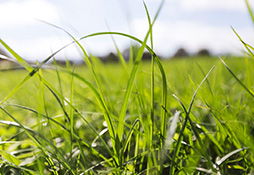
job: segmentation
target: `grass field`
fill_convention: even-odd
[[[152,27],[163,5],[164,0],[152,21],[145,5],[149,27],[145,40],[140,40],[130,35],[114,32],[97,33],[76,39],[69,33],[65,31],[80,49],[86,65],[71,65],[67,63],[67,67],[60,67],[56,65],[45,66],[46,62],[53,59],[57,51],[40,63],[33,67],[24,60],[1,39],[1,43],[24,69],[13,71],[0,71],[0,148],[0,174],[90,174],[196,174],[253,174],[254,158],[254,108],[253,77],[254,57],[253,52],[254,48],[242,41],[235,31],[247,52],[246,57],[187,58],[170,60],[160,60],[154,52],[153,47]],[[85,38],[103,35],[119,35],[136,41],[140,47],[136,55],[126,63],[117,47],[120,64],[102,64],[99,59],[88,54],[79,42]],[[152,55],[150,62],[143,62],[142,57],[145,47]],[[56,26],[49,24],[59,29],[64,30]],[[253,16],[249,7],[253,21]],[[150,43],[150,47],[145,43]]]
[[[77,174],[81,173],[94,174],[100,173],[115,174],[135,173],[170,174],[170,167],[174,166],[174,174],[199,174],[198,172],[230,174],[249,174],[253,166],[253,123],[253,98],[232,75],[218,58],[187,58],[175,60],[161,61],[165,71],[167,86],[167,107],[162,106],[162,81],[159,69],[155,66],[154,75],[154,117],[151,122],[151,62],[144,62],[139,67],[129,99],[125,115],[123,139],[117,145],[113,145],[105,120],[105,115],[94,93],[82,79],[74,78],[75,74],[90,82],[95,88],[96,84],[91,72],[87,66],[80,66],[64,68],[53,66],[54,69],[42,69],[39,77],[34,76],[21,86],[1,107],[1,166],[0,170],[2,174],[9,172],[28,174]],[[120,64],[98,64],[94,67],[102,93],[110,115],[112,126],[116,132],[126,90],[129,74]],[[246,58],[230,58],[224,58],[230,68],[243,84],[253,90],[253,60]],[[3,99],[29,74],[24,70],[1,72],[0,98]],[[183,107],[188,108],[190,104],[195,91],[207,72],[214,66],[214,68],[199,90],[191,109],[187,114]],[[166,127],[166,138],[162,138],[161,124],[162,114],[161,109],[165,111],[167,116]],[[118,147],[116,153],[112,146]],[[43,84],[41,79],[49,84]]]

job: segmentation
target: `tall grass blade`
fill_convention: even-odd
[[[121,141],[123,134],[124,126],[124,122],[125,114],[127,109],[127,105],[130,94],[130,92],[132,88],[134,79],[140,62],[142,57],[145,46],[152,29],[152,27],[158,16],[160,11],[161,11],[162,5],[163,7],[164,0],[162,0],[160,5],[157,11],[152,24],[149,27],[149,29],[143,42],[141,42],[142,44],[137,54],[136,58],[128,83],[125,96],[124,99],[122,109],[119,118],[118,135]]]
[[[154,121],[154,57],[152,54],[151,59],[151,92],[150,113],[150,117],[148,121],[149,126],[149,130],[148,134],[149,139],[147,139],[148,143],[149,150],[150,149],[152,149],[153,142],[152,144],[153,139]],[[143,2],[146,12],[150,30],[150,39],[151,49],[153,49],[153,33],[152,24],[148,9],[145,2],[143,0]],[[147,166],[147,174],[149,175],[150,173],[150,167],[152,167],[152,159],[153,157],[154,165],[157,165],[157,161],[154,155],[148,157]],[[160,159],[160,157],[157,158]]]
[[[127,73],[128,71],[128,70],[126,62],[118,47],[114,38],[112,34],[111,37],[111,38],[117,51],[118,57],[118,58],[120,61],[120,62]],[[107,25],[110,32],[110,27],[108,26],[108,22]]]
[[[237,81],[252,97],[254,97],[254,93],[248,88],[244,85],[242,81],[237,78],[237,77],[233,72],[224,61],[225,60],[221,60],[223,59],[219,57],[221,61],[225,66],[229,72]]]
[[[154,58],[152,54],[151,59],[151,104],[150,108],[151,108],[149,125],[151,126],[150,131],[150,139],[152,142],[152,137],[154,121]],[[153,39],[152,24],[151,19],[149,14],[148,9],[144,1],[143,2],[146,12],[148,21],[150,30],[150,39],[151,49],[153,49]],[[148,146],[151,148],[151,145]]]
[[[191,120],[189,114],[190,116],[191,109],[193,105],[196,95],[199,89],[214,68],[214,66],[213,66],[204,78],[194,93],[190,104],[188,110],[188,112],[184,105],[179,98],[175,95],[173,95],[180,103],[182,107],[183,108],[186,115],[181,129],[179,134],[177,142],[174,153],[172,159],[171,167],[170,171],[170,175],[173,175],[175,170],[175,160],[178,156],[178,152],[179,154],[182,139],[184,130],[185,130],[188,119],[190,123],[195,135],[197,138],[201,147],[202,151],[202,152],[206,158],[209,164],[210,168],[213,168],[213,164],[210,159],[208,153],[204,150],[203,149],[205,148],[202,143],[202,141],[199,136],[198,132],[196,130],[194,125]]]
[[[131,128],[130,129],[128,134],[123,145],[123,153],[126,151],[127,147],[127,146],[129,143],[132,135],[136,127],[138,127],[140,123],[140,120],[138,119],[136,119],[133,123]]]
[[[70,119],[65,109],[64,100],[63,90],[62,85],[62,80],[61,80],[59,72],[57,66],[55,58],[53,56],[53,61],[55,66],[55,70],[57,75],[58,84],[59,88],[59,91],[62,95],[62,97],[60,98],[57,97],[56,94],[55,95],[53,91],[52,93],[56,98],[61,107],[64,112],[65,116],[66,117],[68,122],[70,123]]]
[[[72,108],[70,108],[69,116],[70,118],[70,128],[71,134],[70,138],[71,146],[71,151],[73,147],[72,143],[72,139],[74,134],[74,109]],[[74,77],[75,76],[71,75],[70,91],[70,104],[74,105],[73,104],[74,100]],[[83,151],[84,150],[81,150],[83,158],[85,158]],[[73,73],[75,69],[75,64],[72,71]]]
[[[210,83],[208,79],[206,79],[207,84],[210,92],[212,96],[213,97],[214,97]],[[201,71],[203,75],[204,76],[205,76],[205,72],[204,71],[200,65],[201,64],[196,63]]]
[[[9,93],[1,102],[0,100],[0,105],[1,105],[8,100],[11,96],[17,92],[17,90],[21,88],[23,84],[29,80],[32,76],[36,74],[39,69],[45,64],[54,56],[61,51],[70,45],[74,43],[72,42],[64,46],[52,54],[43,61],[38,65],[34,68],[33,68],[29,65],[26,64],[25,61],[6,44],[0,39],[0,41],[6,48],[18,61],[19,59],[19,63],[23,65],[25,69],[29,71],[29,74],[13,89]]]
[[[247,6],[249,13],[254,24],[254,17],[253,12],[251,8],[248,0],[245,0],[245,2]]]
[[[147,40],[149,35],[149,32],[148,32],[144,40],[144,42],[142,42],[142,45],[139,50],[137,54],[135,62],[130,75],[127,86],[126,91],[123,102],[119,118],[119,123],[117,131],[118,136],[120,141],[123,139],[124,125],[124,121],[126,113],[128,101],[129,101],[130,94],[133,86],[135,77],[141,60],[146,43]]]
[[[18,63],[28,70],[28,71],[32,71],[33,69],[33,67],[31,66],[22,58],[13,50],[2,40],[0,38],[0,43],[11,53],[18,62]]]
[[[231,27],[234,32],[238,38],[242,43],[252,58],[254,59],[254,55],[252,51],[251,52],[250,47],[253,51],[254,50],[253,47],[252,47],[243,41],[242,39],[234,29],[235,28]]]

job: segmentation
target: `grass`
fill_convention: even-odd
[[[150,70],[151,62],[145,62],[140,65],[135,81],[135,88],[131,91],[125,119],[124,138],[117,149],[122,150],[122,167],[114,162],[114,150],[102,110],[96,99],[93,91],[80,79],[75,78],[74,73],[81,77],[91,79],[91,75],[87,66],[76,66],[73,74],[60,67],[54,70],[46,69],[41,69],[40,76],[54,88],[49,88],[42,83],[40,78],[33,77],[13,94],[2,107],[1,117],[2,149],[8,156],[15,156],[12,159],[2,155],[2,173],[6,171],[14,171],[35,174],[44,174],[50,173],[61,174],[68,172],[67,174],[78,174],[85,173],[89,174],[106,173],[120,174],[130,172],[138,174],[149,170],[149,174],[172,173],[182,173],[189,174],[200,171],[219,172],[226,173],[230,171],[249,173],[252,168],[253,156],[252,126],[253,102],[252,97],[227,70],[218,58],[195,58],[190,59],[163,61],[162,64],[165,70],[166,80],[168,85],[167,108],[162,108],[162,100],[161,93],[162,89],[160,71],[156,66],[154,72],[154,111],[153,132],[151,141],[149,124],[151,90],[150,86],[151,74]],[[125,97],[128,76],[121,65],[109,64],[97,68],[104,71],[97,72],[105,100],[112,115],[113,128],[117,128],[122,101]],[[252,74],[248,75],[253,63],[249,58],[227,58],[228,65],[242,83],[247,84],[251,80]],[[6,85],[1,87],[1,99],[6,95],[26,74],[25,70],[2,72],[1,81]],[[161,108],[164,109],[169,118],[167,122],[167,134],[164,145],[160,145],[161,135]],[[197,93],[191,111],[186,111],[201,80],[205,80]],[[216,65],[206,80],[200,68],[207,72]],[[62,96],[70,102],[62,102]],[[231,153],[232,155],[223,159],[223,157]],[[91,80],[92,86],[97,83]],[[3,80],[8,76],[8,81]],[[214,168],[217,161],[218,167]],[[174,166],[174,171],[169,168]],[[22,162],[28,162],[25,166]]]
[[[7,174],[249,174],[253,173],[254,151],[253,132],[254,128],[253,111],[253,58],[253,48],[242,40],[235,30],[234,31],[248,52],[246,57],[236,58],[230,57],[220,58],[200,58],[165,60],[160,60],[153,50],[153,26],[164,2],[163,0],[153,21],[145,4],[149,26],[145,39],[141,40],[130,35],[117,32],[105,32],[92,34],[77,39],[60,27],[48,24],[63,31],[72,38],[73,42],[61,48],[36,66],[32,67],[3,41],[1,43],[24,69],[22,70],[0,72],[0,100],[0,130],[1,134],[0,147],[0,174]],[[102,64],[99,59],[86,52],[79,41],[91,37],[98,37],[102,35],[119,35],[135,41],[140,44],[139,50],[132,61],[126,63],[116,45],[121,64]],[[74,65],[67,64],[65,68],[55,65],[48,68],[44,65],[70,44],[77,44],[81,51],[86,66]],[[151,62],[142,62],[142,54],[146,48],[152,54]],[[249,12],[251,10],[247,2]],[[151,47],[147,46],[148,41]]]

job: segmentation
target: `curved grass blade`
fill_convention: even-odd
[[[111,37],[111,38],[117,51],[118,57],[118,58],[120,61],[122,65],[126,72],[128,72],[128,70],[126,62],[118,47],[114,38],[112,34]],[[107,26],[110,32],[110,26],[109,28],[108,24],[107,22]]]
[[[254,97],[254,93],[242,83],[242,81],[237,78],[237,77],[231,70],[221,57],[219,57],[221,61],[225,66],[230,73],[237,81],[252,97]]]
[[[254,55],[252,51],[251,52],[250,47],[253,51],[253,49],[252,47],[249,46],[251,45],[249,45],[243,41],[236,31],[235,31],[233,27],[231,27],[234,32],[238,38],[242,43],[252,58],[254,59]]]
[[[171,165],[170,174],[171,175],[173,175],[175,170],[175,160],[179,153],[181,144],[180,144],[182,140],[183,133],[186,127],[186,126],[188,119],[195,135],[198,140],[202,150],[202,152],[206,158],[208,162],[210,168],[213,168],[213,164],[209,157],[208,153],[204,150],[203,150],[205,147],[203,145],[201,138],[200,138],[198,133],[196,130],[194,125],[191,120],[189,116],[197,93],[199,89],[214,68],[216,66],[213,66],[204,78],[194,93],[190,104],[188,110],[188,112],[184,105],[179,98],[175,95],[173,95],[180,103],[182,107],[183,108],[186,115],[185,119],[183,123],[182,128],[180,131],[176,146],[173,156]]]
[[[124,144],[123,142],[123,146],[122,148],[119,157],[120,155],[120,167],[122,167],[123,163],[124,154],[128,146],[131,139],[131,137],[136,127],[138,127],[138,124],[140,124],[140,120],[138,119],[136,119],[133,124],[132,127],[131,127],[129,132],[126,138],[125,139]]]
[[[56,96],[57,95],[53,93],[55,92],[51,92],[55,97],[56,98],[64,113],[66,118],[67,118],[67,120],[69,123],[70,125],[70,118],[68,114],[65,109],[64,100],[63,96],[61,99]],[[55,58],[53,56],[53,61],[54,63],[57,76],[57,77],[59,88],[60,93],[63,94],[62,82],[60,77],[59,70],[58,70]],[[47,86],[46,87],[51,91]]]
[[[34,68],[30,65],[22,58],[13,50],[2,40],[0,38],[0,43],[11,53],[18,62],[19,64],[23,66],[23,67],[29,71],[32,71],[33,69]]]
[[[212,96],[213,97],[214,97],[210,84],[209,80],[207,78],[206,81],[210,92]],[[196,62],[197,65],[201,71],[203,75],[204,77],[205,75],[205,73],[200,65],[201,64],[199,64]]]
[[[139,123],[140,125],[140,121],[141,120],[137,119],[133,122],[131,129],[130,127],[130,130],[127,136],[123,145],[123,153],[126,151],[128,143],[129,143],[132,135],[135,129],[136,126],[137,128]]]
[[[108,127],[109,128],[109,132],[112,144],[113,144],[113,148],[115,152],[116,155],[117,153],[117,151],[115,149],[115,132],[110,116],[110,111],[109,111],[104,98],[103,93],[101,89],[101,88],[98,77],[94,68],[91,62],[87,53],[83,47],[74,36],[69,33],[69,32],[62,28],[58,26],[48,23],[44,21],[41,21],[47,24],[63,31],[72,38],[74,42],[78,45],[84,55],[84,60],[88,65],[92,72],[97,85],[98,90],[101,101],[101,107],[103,108],[104,114],[105,119]]]
[[[18,60],[20,60],[20,63],[22,63],[25,69],[29,71],[29,74],[14,88],[9,93],[1,102],[0,100],[0,105],[1,105],[9,99],[12,95],[18,91],[22,85],[34,75],[35,75],[40,68],[45,64],[54,56],[61,51],[70,45],[74,43],[75,42],[72,42],[64,46],[52,54],[48,57],[42,62],[34,68],[29,65],[26,64],[25,61],[6,44],[0,39],[0,41],[13,56]]]
[[[244,148],[238,149],[231,152],[226,155],[220,159],[221,160],[216,161],[216,165],[219,166],[225,162],[226,160],[235,154],[237,154],[237,153],[250,148],[246,147]]]
[[[59,97],[57,95],[49,86],[45,85],[53,95],[56,99],[64,113],[64,114],[67,118],[67,119],[70,124],[70,118],[64,107],[64,105],[61,101]],[[61,96],[62,98],[63,100],[63,96]]]

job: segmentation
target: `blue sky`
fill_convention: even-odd
[[[141,0],[72,0],[0,0],[0,38],[3,40],[25,59],[32,60],[41,60],[45,58],[53,52],[71,41],[69,37],[61,31],[36,20],[37,19],[43,20],[59,26],[65,29],[78,38],[92,33],[106,31],[116,31],[131,34],[141,39],[143,39],[148,29],[146,14]],[[179,47],[183,47],[192,54],[203,48],[207,48],[215,54],[229,53],[234,54],[241,54],[243,49],[241,44],[233,32],[230,26],[234,27],[241,37],[249,44],[254,45],[254,25],[249,16],[244,0],[167,0],[154,27],[154,48],[157,54],[166,57],[172,56]],[[84,48],[90,53],[101,56],[115,50],[112,40],[109,36],[101,36],[82,41]],[[56,58],[79,58],[79,53],[74,45],[60,53]],[[153,17],[159,5],[160,0],[145,0],[152,18]],[[121,51],[127,48],[131,43],[129,39],[115,36],[116,42]],[[253,0],[251,6],[254,7]]]

